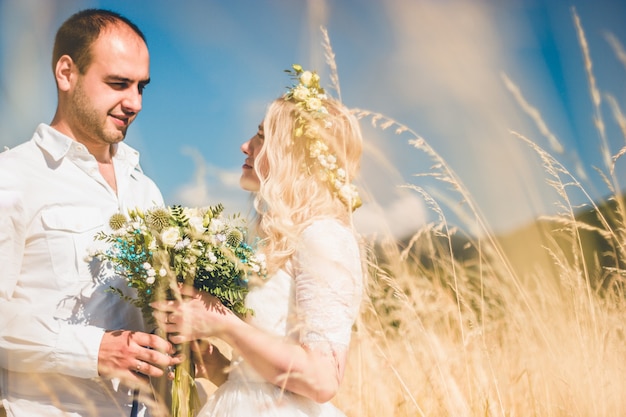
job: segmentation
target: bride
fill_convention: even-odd
[[[185,296],[182,301],[166,301],[155,303],[155,318],[174,344],[213,337],[219,337],[234,349],[227,377],[199,412],[201,417],[216,416],[344,416],[330,401],[337,392],[343,377],[352,327],[358,312],[363,289],[362,259],[357,238],[351,224],[352,211],[362,204],[352,181],[358,170],[362,147],[362,138],[358,123],[342,103],[326,95],[315,72],[306,71],[294,64],[292,74],[296,84],[283,96],[271,103],[255,135],[240,147],[246,156],[240,180],[241,187],[255,194],[254,204],[258,218],[257,226],[260,249],[266,258],[268,274],[257,282],[252,282],[245,304],[255,312],[242,320],[209,294],[189,288],[180,290]],[[209,366],[217,367],[227,359],[211,344],[202,354]]]

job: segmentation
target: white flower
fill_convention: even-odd
[[[345,184],[339,189],[339,193],[341,197],[347,201],[351,201],[353,196],[352,189],[349,184]]]
[[[308,99],[306,103],[309,110],[314,111],[316,111],[322,108],[322,102],[319,98],[315,97],[312,97]]]
[[[211,263],[215,263],[217,262],[217,258],[213,252],[208,252],[207,255],[207,257]]]
[[[155,270],[151,268],[152,269],[147,270],[147,273],[148,277],[154,277],[156,276],[156,272]]]
[[[333,155],[328,155],[326,160],[329,166],[329,169],[334,169],[336,168],[336,164],[337,158]]]
[[[163,242],[163,244],[167,247],[173,247],[180,238],[180,233],[178,228],[174,227],[172,227],[165,229],[161,234],[161,238]]]
[[[188,218],[199,216],[201,217],[202,215],[201,211],[196,207],[184,207],[183,210],[183,214]]]
[[[159,276],[164,277],[167,275],[167,270],[165,268],[161,268],[159,271]]]
[[[203,221],[203,214],[201,210],[197,208],[193,208],[185,207],[183,210],[183,214],[187,217],[189,221],[189,225],[198,232],[202,232],[204,228]]]
[[[326,144],[318,140],[316,141],[310,145],[310,156],[313,158],[317,158],[319,157],[326,152],[328,148]]]
[[[115,236],[122,236],[126,234],[127,232],[127,230],[123,228],[119,228],[121,229],[114,230],[112,231],[112,235]]]
[[[302,85],[298,85],[293,91],[293,97],[298,101],[304,101],[308,98],[310,93],[308,88]]]
[[[94,248],[89,248],[87,251],[86,255],[84,257],[84,261],[88,263],[89,263],[95,258],[102,256],[102,252]]]
[[[174,246],[174,250],[179,251],[180,251],[189,246],[191,242],[189,239],[190,238],[184,238],[184,239],[177,242],[176,242]]]
[[[150,263],[146,262],[142,264],[142,266],[145,270],[149,270],[152,269],[152,265]]]
[[[146,279],[146,283],[150,285],[152,285],[155,281],[155,277],[153,276],[148,276]]]
[[[209,233],[210,231],[212,235],[220,231],[224,228],[224,223],[219,219],[216,218],[212,219],[210,224],[209,227]]]
[[[257,253],[254,257],[255,261],[264,266],[266,261],[266,258],[264,253]]]
[[[193,216],[189,217],[189,223],[190,227],[196,231],[201,232],[204,230],[203,219],[201,216]]]
[[[310,85],[312,79],[312,75],[314,75],[309,71],[305,71],[301,74],[300,79],[300,81],[303,85],[308,86]]]

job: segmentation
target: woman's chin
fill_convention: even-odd
[[[258,180],[247,178],[244,174],[240,179],[240,186],[243,190],[251,192],[258,192],[260,187]]]

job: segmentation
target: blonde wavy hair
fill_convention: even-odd
[[[323,218],[334,218],[351,227],[352,209],[346,206],[338,197],[323,169],[311,163],[306,138],[294,136],[297,117],[307,118],[306,123],[317,128],[321,139],[337,159],[337,165],[345,170],[347,179],[350,183],[358,175],[363,144],[360,126],[354,115],[341,102],[329,97],[324,104],[329,113],[322,118],[313,118],[310,112],[299,111],[293,102],[280,97],[270,104],[263,121],[264,143],[255,161],[255,170],[260,182],[260,188],[254,199],[254,205],[258,215],[257,224],[262,250],[266,254],[268,273],[273,273],[282,267],[294,252],[298,235],[315,220]]]

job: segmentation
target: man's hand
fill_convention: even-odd
[[[98,372],[101,377],[110,378],[119,378],[123,384],[133,388],[142,388],[147,389],[149,385],[149,377],[162,377],[167,366],[172,366],[180,363],[182,358],[169,356],[174,354],[175,350],[171,343],[156,335],[125,330],[105,331],[100,347],[98,357]]]

